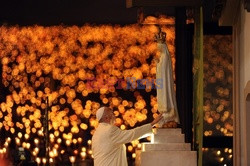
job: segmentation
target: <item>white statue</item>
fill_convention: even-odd
[[[166,34],[166,33],[160,31],[158,35],[156,35],[156,36],[158,48],[160,51],[160,58],[157,64],[157,67],[156,80],[160,80],[161,84],[162,85],[157,87],[157,95],[158,111],[163,114],[163,118],[159,123],[159,127],[169,127],[176,128],[179,123],[179,118],[176,101],[176,97],[174,87],[174,85],[172,67],[171,58],[169,54],[169,51],[165,42]]]

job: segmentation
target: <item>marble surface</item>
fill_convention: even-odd
[[[135,165],[138,166],[197,166],[197,155],[196,151],[191,151],[191,147],[190,143],[185,143],[184,137],[185,138],[184,134],[181,133],[181,129],[177,128],[178,129],[154,129],[154,133],[151,137],[151,142],[149,143],[142,143],[142,148],[137,150],[136,153],[136,158]]]
[[[157,135],[152,135],[151,139],[151,143],[184,143],[185,141],[184,134],[174,135],[159,135],[155,134]]]
[[[144,152],[137,152],[137,156],[138,154],[140,156],[140,160],[136,161],[136,166],[196,166],[197,164],[197,155],[195,151],[148,151]]]
[[[191,149],[191,144],[187,143],[164,143],[166,144],[162,143],[160,144],[152,143],[154,144],[150,143],[143,143],[142,145],[142,149],[143,153],[145,151],[168,151],[168,150],[170,151],[177,150],[190,151]]]

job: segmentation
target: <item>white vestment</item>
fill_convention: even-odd
[[[126,148],[124,144],[132,141],[147,133],[151,132],[152,130],[151,124],[147,124],[130,130],[122,130],[116,126],[110,124],[104,123],[100,123],[95,132],[92,139],[92,148],[94,160],[94,166],[127,166]]]
[[[173,75],[172,68],[171,57],[170,57],[168,49],[165,43],[158,43],[158,48],[160,51],[160,58],[158,64],[157,62],[157,67],[156,80],[158,83],[160,79],[160,84],[156,86],[157,90],[157,97],[158,111],[163,114],[163,118],[159,123],[160,127],[165,123],[169,121],[174,121],[178,123],[179,123],[179,117],[177,108],[175,92],[174,87]]]

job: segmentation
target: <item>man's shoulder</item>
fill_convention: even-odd
[[[120,128],[114,125],[108,124],[107,128],[112,131],[117,130],[121,129]]]
[[[112,130],[110,131],[115,130],[119,129],[117,126],[105,123],[100,123],[96,129],[97,130],[103,131]]]
[[[97,127],[95,132],[92,138],[92,140],[96,140],[97,138],[97,141],[100,137],[105,138],[103,137],[110,138],[110,136],[116,135],[121,129],[114,125],[108,124],[99,124],[99,126]]]

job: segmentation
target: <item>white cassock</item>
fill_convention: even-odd
[[[126,148],[124,144],[132,141],[138,138],[147,133],[152,132],[152,129],[151,124],[147,124],[130,130],[122,130],[116,126],[106,123],[100,123],[95,132],[92,138],[92,148],[94,160],[94,166],[127,166]]]
[[[158,111],[162,113],[163,113],[163,117],[161,121],[159,123],[160,127],[165,123],[170,121],[174,121],[178,123],[179,123],[179,117],[177,108],[175,92],[174,87],[173,75],[172,68],[171,57],[170,57],[168,49],[165,43],[162,43],[158,42],[157,44],[160,51],[160,59],[157,65],[156,80],[160,80],[161,84],[157,86],[157,97]]]

